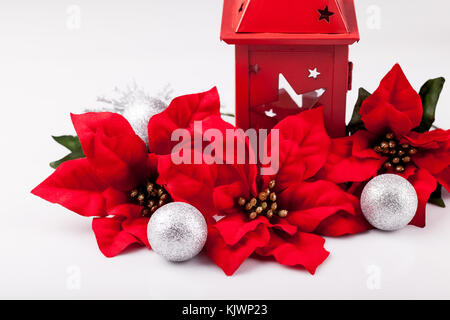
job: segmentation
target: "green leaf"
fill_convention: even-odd
[[[55,141],[68,149],[73,152],[74,151],[78,150],[81,148],[81,144],[79,138],[76,136],[65,135],[63,136],[52,136],[52,137]]]
[[[360,110],[362,103],[372,94],[363,88],[360,88],[359,91],[358,95],[358,99],[356,103],[353,111],[352,118],[347,127],[347,134],[353,134],[357,131],[360,130],[365,129],[364,123],[361,119]]]
[[[55,170],[58,166],[67,161],[83,158],[85,157],[84,153],[82,149],[80,141],[78,137],[66,135],[67,136],[61,136],[57,137],[53,136],[52,137],[56,142],[63,146],[67,148],[67,149],[72,152],[63,158],[57,161],[51,162],[50,165]]]
[[[82,150],[80,151],[78,151],[70,153],[70,154],[63,158],[57,161],[51,162],[50,165],[53,169],[57,169],[61,164],[67,161],[74,160],[82,158],[86,157],[85,156]]]
[[[445,208],[446,206],[442,198],[442,185],[438,184],[437,189],[432,193],[428,202],[432,204],[436,205],[440,207]]]
[[[415,131],[422,133],[429,131],[433,124],[435,120],[435,113],[438,101],[445,82],[445,79],[443,77],[429,80],[424,84],[420,90],[419,94],[421,98],[423,106],[423,117],[421,123],[418,128],[415,129]]]

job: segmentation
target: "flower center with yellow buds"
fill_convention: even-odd
[[[378,153],[389,158],[384,164],[384,168],[387,170],[392,169],[397,172],[401,173],[405,171],[407,165],[411,163],[412,157],[418,153],[418,150],[407,143],[400,144],[398,140],[395,137],[394,133],[387,133],[379,144],[374,147],[374,150]]]
[[[258,196],[249,200],[242,197],[238,198],[238,205],[244,209],[250,219],[253,220],[261,215],[265,216],[269,219],[276,215],[281,218],[285,218],[288,214],[288,210],[279,210],[277,202],[277,194],[273,190],[275,187],[275,181],[270,181],[268,188],[258,194]]]
[[[172,201],[170,196],[166,190],[161,186],[149,180],[147,180],[145,184],[141,185],[129,192],[130,203],[136,204],[143,207],[141,213],[143,217],[149,217],[158,209],[164,205]]]

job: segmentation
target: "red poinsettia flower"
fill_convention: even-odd
[[[266,141],[272,141],[272,135],[278,133],[279,137],[279,170],[269,176],[262,176],[259,171],[264,167],[270,167],[267,161],[273,151],[270,143],[266,143],[267,148],[263,166],[247,163],[237,162],[238,143],[244,143],[249,154],[253,152],[240,130],[226,123],[219,117],[203,122],[202,128],[204,136],[210,127],[225,135],[231,132],[236,134],[232,161],[227,164],[174,164],[168,155],[161,160],[159,167],[160,173],[166,180],[161,180],[169,192],[182,190],[195,189],[197,193],[185,192],[183,199],[190,203],[197,203],[200,196],[203,203],[208,203],[209,234],[206,249],[209,256],[228,275],[232,275],[247,258],[254,254],[265,257],[272,257],[281,264],[289,266],[302,266],[313,274],[318,266],[330,255],[324,248],[324,239],[313,233],[320,232],[331,234],[340,234],[339,230],[333,229],[334,225],[325,227],[321,224],[339,214],[345,220],[348,216],[361,215],[358,211],[358,198],[345,192],[332,182],[314,179],[327,159],[330,140],[324,128],[322,107],[286,118],[273,128]]]
[[[147,226],[150,214],[166,202],[179,199],[176,193],[168,193],[160,180],[171,181],[162,177],[158,169],[158,157],[170,153],[172,144],[170,136],[173,128],[185,128],[192,131],[193,120],[203,120],[220,114],[220,104],[216,88],[208,92],[176,98],[165,111],[153,117],[154,121],[149,127],[149,147],[136,135],[128,121],[120,115],[113,113],[88,113],[80,115],[72,115],[72,121],[81,143],[86,158],[65,162],[47,179],[32,191],[32,193],[50,202],[59,204],[70,210],[87,217],[95,217],[92,226],[101,252],[108,257],[116,256],[128,247],[133,245],[150,247],[147,238]]]
[[[359,195],[369,179],[381,173],[396,173],[401,175],[412,183],[418,193],[419,205],[416,215],[410,224],[421,227],[425,227],[425,208],[430,195],[436,188],[438,182],[450,191],[450,132],[439,129],[422,133],[416,132],[422,120],[423,112],[421,97],[411,86],[399,65],[397,63],[381,82],[379,88],[362,103],[359,114],[365,127],[349,137],[333,139],[328,160],[324,172],[325,178],[338,183],[354,182],[349,191],[355,194]],[[363,225],[365,221],[359,220],[355,224]]]

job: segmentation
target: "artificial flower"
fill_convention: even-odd
[[[346,187],[352,182],[348,191],[358,196],[367,182],[373,177],[383,173],[393,173],[398,174],[409,180],[416,190],[419,202],[418,210],[411,224],[420,227],[425,227],[425,207],[431,193],[435,191],[438,183],[450,191],[450,131],[441,129],[431,130],[420,130],[421,124],[425,115],[421,97],[411,86],[398,63],[384,78],[375,92],[364,100],[360,106],[359,115],[361,124],[357,131],[351,136],[332,140],[332,144],[327,162],[322,173],[324,178],[342,184]],[[354,219],[353,223],[363,227],[364,221]],[[338,221],[332,221],[333,225]]]
[[[119,114],[106,112],[71,115],[72,121],[81,143],[85,158],[69,161],[61,164],[53,174],[33,190],[32,193],[50,202],[59,204],[80,215],[87,217],[94,217],[92,225],[100,250],[107,257],[116,256],[130,246],[145,246],[150,248],[147,238],[147,226],[151,213],[168,201],[180,199],[176,193],[168,193],[160,180],[171,181],[161,176],[158,170],[158,158],[171,152],[170,132],[175,128],[185,128],[192,131],[193,120],[203,120],[220,114],[220,106],[217,90],[213,89],[208,92],[176,98],[165,111],[155,116],[160,121],[149,126],[149,146],[135,133],[127,120]]]
[[[203,134],[210,128],[218,130],[224,135],[231,130],[236,133],[235,149],[230,164],[174,164],[168,156],[160,160],[159,168],[162,176],[169,180],[163,182],[168,191],[193,188],[199,192],[184,195],[183,200],[190,203],[197,203],[199,195],[209,203],[209,217],[214,216],[216,222],[209,221],[209,232],[206,250],[209,256],[228,275],[232,275],[246,259],[252,255],[272,257],[281,264],[289,266],[302,266],[314,275],[317,267],[330,255],[324,248],[325,240],[314,232],[321,230],[325,233],[341,233],[331,228],[324,228],[321,222],[340,214],[346,220],[348,216],[361,215],[358,209],[358,198],[345,192],[332,182],[314,179],[316,175],[325,163],[328,155],[330,140],[324,128],[322,108],[318,108],[288,117],[275,126],[267,138],[267,148],[263,165],[236,162],[236,151],[238,143],[244,143],[249,154],[255,152],[246,138],[239,134],[239,129],[233,127],[217,117],[212,122],[203,121]],[[270,142],[275,129],[279,135],[279,170],[267,176],[260,175],[262,169],[270,167],[267,159],[273,152]],[[262,208],[246,208],[247,204],[252,201]],[[262,201],[268,197],[273,201]]]

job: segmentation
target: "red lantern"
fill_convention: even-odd
[[[288,115],[292,115],[320,104],[325,107],[325,123],[329,134],[333,137],[343,136],[345,131],[346,92],[351,89],[352,63],[348,61],[348,46],[360,39],[353,0],[225,0],[221,34],[221,39],[227,43],[236,45],[236,123],[240,128],[270,129],[279,121]]]

